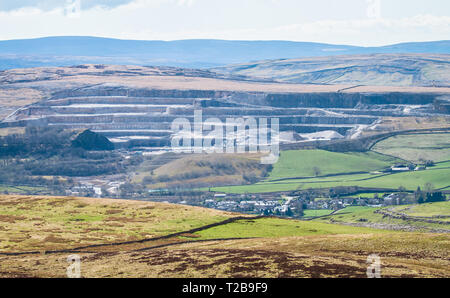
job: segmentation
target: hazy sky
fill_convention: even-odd
[[[321,42],[370,46],[412,41],[450,40],[450,0],[253,0],[22,0],[0,0],[0,40],[66,35],[112,37],[121,39],[166,40],[208,38],[243,40],[285,40]]]

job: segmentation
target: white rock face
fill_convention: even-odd
[[[300,136],[306,140],[310,141],[319,140],[325,140],[342,139],[345,137],[335,131],[329,130],[328,131],[324,131],[315,133],[305,134],[300,134]]]

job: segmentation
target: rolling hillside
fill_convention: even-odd
[[[449,185],[450,162],[448,160],[448,133],[430,134],[414,134],[400,135],[383,140],[375,145],[372,151],[356,153],[349,152],[343,153],[330,152],[321,150],[294,150],[281,152],[280,159],[274,166],[267,179],[251,185],[231,186],[212,188],[218,192],[241,193],[268,193],[282,191],[293,191],[299,189],[315,189],[345,186],[356,186],[368,188],[376,188],[397,189],[402,186],[411,191],[416,190],[419,186],[423,188],[427,183],[431,183],[438,189],[447,189]],[[396,164],[412,162],[422,164],[427,160],[435,161],[435,165],[429,167],[424,171],[419,171],[383,173],[382,171]]]
[[[81,277],[301,277],[366,277],[366,257],[375,253],[383,258],[382,277],[448,277],[449,234],[408,233],[332,224],[320,222],[257,217],[243,217],[236,214],[185,206],[132,201],[61,197],[0,196],[0,237],[2,245],[0,249],[0,277],[66,277],[67,255],[78,254],[81,258]],[[431,212],[435,209],[419,210],[421,215]]]
[[[210,187],[217,186],[253,183],[265,176],[270,169],[268,166],[259,164],[262,154],[201,154],[197,155],[188,155],[186,156],[178,155],[175,160],[169,162],[159,167],[154,167],[155,161],[158,157],[146,161],[137,167],[133,182],[143,182],[150,188],[160,189],[163,188],[185,188],[187,184],[191,187]]]
[[[449,41],[442,41],[419,43],[408,43],[379,47],[362,47],[303,42],[277,41],[244,41],[210,40],[147,41],[125,40],[92,37],[67,36],[63,37],[50,37],[33,39],[0,41],[0,70],[5,69],[47,66],[66,66],[89,63],[100,64],[145,65],[159,65],[198,68],[206,68],[266,59],[282,59],[338,55],[372,54],[377,53],[440,53],[449,54]]]
[[[302,150],[300,151],[283,151],[278,162],[274,166],[274,168],[268,179],[270,181],[282,180],[284,178],[293,178],[297,177],[306,178],[313,178],[316,176],[326,176],[336,174],[378,171],[389,167],[397,162],[402,162],[399,160],[371,152],[363,153],[339,153],[320,150]]]
[[[448,86],[450,81],[450,55],[422,54],[394,54],[359,55],[290,59],[270,60],[226,66],[213,69],[217,72],[229,74],[250,76],[258,78],[271,79],[283,82],[311,84],[338,84],[371,85],[412,86]]]

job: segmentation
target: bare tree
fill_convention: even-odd
[[[316,177],[320,175],[321,173],[321,172],[320,168],[315,166],[314,168],[313,166],[313,170],[314,174]]]

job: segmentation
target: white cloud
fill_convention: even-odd
[[[183,5],[192,6],[194,4],[195,0],[178,0],[178,5]]]
[[[12,39],[64,35],[88,35],[128,39],[140,39],[149,40],[153,39],[170,40],[194,38],[238,39],[243,40],[284,40],[307,41],[361,45],[382,45],[408,41],[446,40],[450,35],[450,16],[429,14],[420,14],[413,16],[398,18],[391,17],[371,18],[364,18],[364,13],[352,18],[327,17],[327,19],[316,18],[311,20],[294,16],[288,19],[286,8],[281,0],[266,0],[267,5],[281,6],[275,14],[271,6],[255,13],[251,4],[262,0],[228,0],[219,4],[210,0],[148,0],[120,1],[114,2],[119,6],[107,8],[98,5],[82,11],[74,18],[69,18],[63,7],[48,10],[35,7],[27,7],[0,13],[0,39]],[[242,7],[236,8],[236,3],[242,3]]]
[[[432,30],[438,30],[450,33],[450,17],[446,16],[418,15],[413,17],[398,19],[385,19],[387,18],[348,20],[349,21],[326,20],[300,24],[296,24],[274,28],[274,32],[293,32],[309,34],[326,34],[343,33],[362,32],[362,30],[375,30],[379,29],[386,30],[409,29],[420,28]]]
[[[190,38],[197,38],[201,37],[212,38],[238,39],[285,40],[321,42],[370,46],[391,44],[400,42],[417,41],[444,40],[449,38],[450,34],[450,17],[444,16],[422,15],[418,15],[413,17],[398,19],[389,19],[385,18],[371,19],[361,19],[344,21],[330,20],[326,20],[266,28],[262,30],[247,28],[236,30],[228,30],[212,32],[200,31],[189,31],[179,32],[179,34]]]
[[[111,8],[126,4],[131,2],[135,0],[19,0],[21,1],[13,0],[2,0],[0,3],[0,11],[12,11],[19,10],[25,8],[37,8],[46,11],[53,10],[59,8],[63,8],[69,5],[73,5],[74,4],[79,5],[81,9],[90,9],[94,7],[99,6],[106,8]]]
[[[31,7],[23,7],[25,8],[20,8],[15,10],[7,11],[0,11],[0,17],[22,17],[26,16],[39,15],[43,13],[44,12],[40,9]]]

